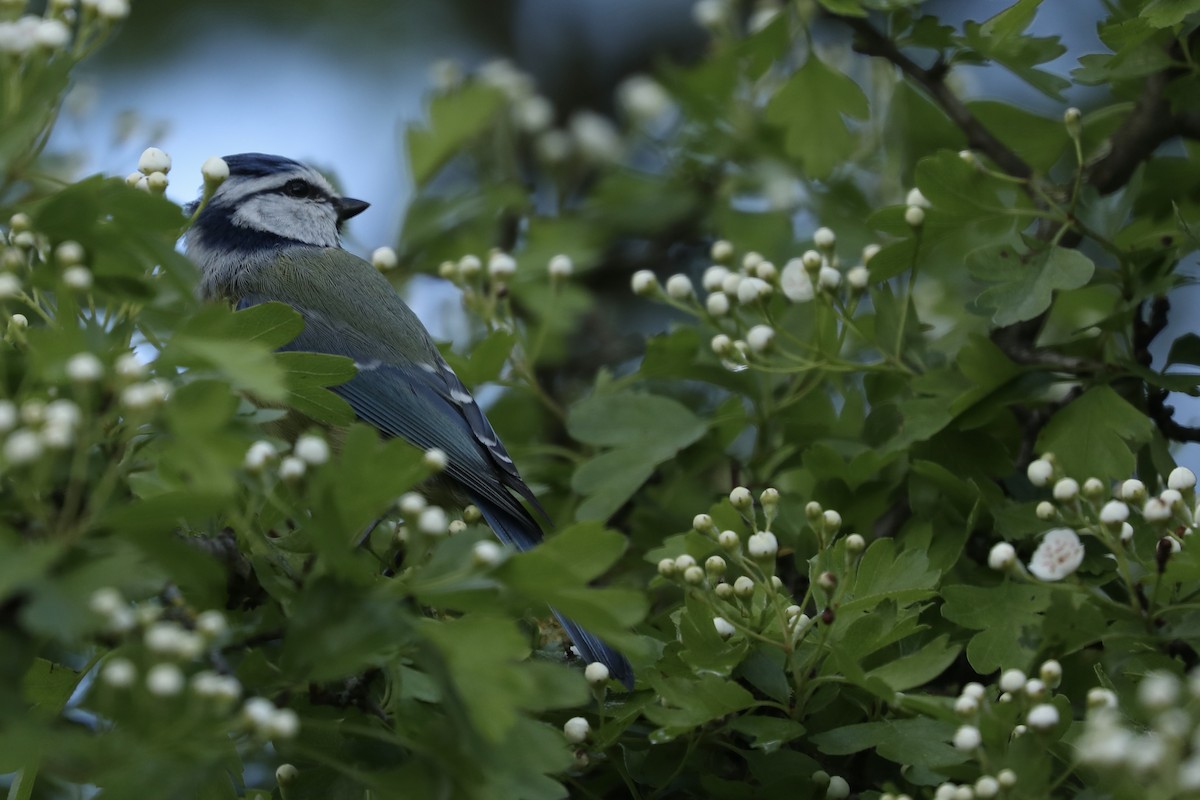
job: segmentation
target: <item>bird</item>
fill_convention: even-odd
[[[203,300],[227,302],[240,309],[271,301],[286,303],[301,315],[305,327],[294,341],[280,349],[340,355],[353,359],[358,372],[350,381],[330,388],[348,402],[358,419],[377,429],[384,437],[399,437],[424,450],[440,449],[448,456],[443,479],[477,508],[499,539],[518,550],[528,550],[542,540],[543,529],[518,498],[523,498],[549,522],[547,516],[473,396],[442,357],[424,325],[376,267],[340,246],[343,223],[368,209],[368,202],[340,195],[319,171],[294,159],[260,153],[245,153],[224,157],[229,173],[206,201],[194,204],[195,217],[184,236],[184,250],[201,272],[198,294]],[[626,688],[633,688],[633,670],[625,656],[552,608],[585,663],[600,661]]]

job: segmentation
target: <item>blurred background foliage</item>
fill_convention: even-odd
[[[1188,797],[1200,789],[1196,681],[1196,483],[1175,443],[1200,439],[1165,403],[1195,393],[1199,350],[1181,295],[1195,261],[1198,7],[1190,0],[1072,4],[801,0],[790,2],[145,3],[49,2],[46,18],[0,28],[4,334],[0,412],[0,767],[12,797],[832,797]],[[193,299],[194,267],[175,250],[205,157],[251,150],[282,153],[328,168],[347,193],[376,203],[347,238],[415,302],[559,526],[531,553],[499,550],[470,509],[437,509],[415,493],[437,462],[353,425],[333,452],[320,426],[347,423],[327,390],[352,374],[344,359],[273,351],[298,333],[297,314],[274,304],[235,313]],[[546,606],[553,605],[628,653],[639,678],[632,693],[575,663]],[[263,438],[283,403],[310,415],[314,430],[296,443]],[[137,156],[149,144],[175,157],[169,174]]]

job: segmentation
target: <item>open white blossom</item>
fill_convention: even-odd
[[[1085,552],[1084,546],[1074,530],[1067,528],[1055,528],[1046,533],[1034,554],[1028,566],[1030,572],[1042,581],[1055,581],[1060,580],[1075,572],[1082,562]]]

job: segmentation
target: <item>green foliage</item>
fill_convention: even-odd
[[[1194,141],[1173,152],[1174,137],[1194,137],[1200,5],[1189,0],[1111,3],[1099,34],[1109,52],[1082,57],[1068,79],[1058,37],[1029,35],[1038,0],[1021,0],[957,29],[895,0],[760,3],[747,18],[718,3],[709,52],[620,91],[620,125],[594,115],[540,122],[529,78],[503,64],[434,92],[427,121],[405,136],[417,194],[405,216],[394,275],[433,270],[459,288],[476,344],[444,353],[466,385],[500,384],[503,395],[486,410],[557,526],[536,549],[510,553],[446,497],[422,452],[359,423],[331,388],[353,377],[350,359],[315,353],[278,352],[302,331],[301,316],[272,302],[239,311],[198,303],[195,267],[174,249],[188,221],[151,173],[133,183],[101,177],[49,181],[41,154],[73,65],[99,44],[113,23],[82,5],[73,40],[4,54],[11,69],[0,82],[0,772],[12,798],[1193,797],[1199,786],[1200,562],[1194,473],[1174,465],[1171,444],[1200,436],[1170,417],[1167,391],[1200,392],[1200,338],[1186,333],[1170,345],[1165,365],[1154,364],[1170,293],[1198,248]],[[1110,86],[1085,113],[1067,109],[1060,122],[1000,101],[962,102],[943,78],[958,65],[998,64],[1053,100],[1075,83]],[[569,657],[553,607],[629,655],[638,683],[631,692]],[[680,275],[631,274],[639,305],[626,296],[629,275],[663,253],[709,252],[679,264]],[[842,35],[850,48],[813,46]]]

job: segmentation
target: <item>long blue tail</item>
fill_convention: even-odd
[[[611,675],[623,684],[627,689],[632,690],[634,685],[634,675],[632,667],[626,658],[594,635],[552,608],[553,613],[577,648],[584,663],[600,662],[607,666]],[[475,500],[475,504],[498,538],[505,543],[519,550],[528,550],[541,539],[541,531],[532,519],[521,519],[510,512],[487,501]]]

